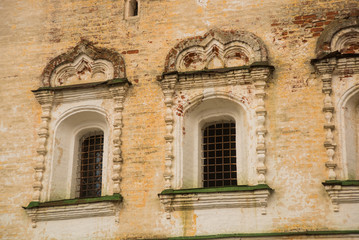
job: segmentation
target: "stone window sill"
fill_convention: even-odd
[[[115,215],[116,210],[115,205],[122,202],[123,197],[119,194],[115,194],[111,196],[103,196],[94,198],[90,198],[68,199],[55,201],[43,202],[30,202],[27,207],[23,207],[27,213],[31,218],[34,225],[32,226],[36,227],[36,222],[41,221],[72,219],[89,217],[100,216],[108,216]]]
[[[158,194],[161,202],[164,206],[167,213],[167,218],[170,217],[169,213],[177,210],[212,208],[232,208],[237,207],[242,208],[261,207],[261,213],[265,216],[267,203],[270,193],[274,190],[265,184],[259,184],[261,185],[250,186],[244,185],[238,186],[222,187],[204,188],[182,189],[177,190],[167,189]]]
[[[339,206],[340,204],[351,203],[359,203],[359,180],[329,180],[322,183],[324,186],[332,202],[334,209],[335,213],[339,211]]]

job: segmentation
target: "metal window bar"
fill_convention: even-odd
[[[203,187],[232,186],[237,185],[237,177],[236,154],[236,137],[235,122],[222,121],[224,122],[214,123],[203,130],[202,154],[203,174]]]
[[[78,192],[79,192],[78,196],[81,198],[94,197],[101,197],[102,175],[102,168],[103,150],[104,134],[97,134],[99,135],[94,135],[84,138],[81,143],[80,156],[80,172],[78,181],[80,186]]]

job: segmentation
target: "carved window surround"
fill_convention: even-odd
[[[47,144],[49,133],[49,123],[51,120],[51,110],[54,103],[60,104],[66,102],[72,102],[93,99],[112,99],[115,104],[113,127],[114,131],[113,146],[113,159],[112,178],[114,186],[113,189],[114,196],[120,193],[120,171],[122,162],[122,158],[120,154],[121,140],[120,140],[122,124],[122,113],[124,100],[127,90],[131,84],[126,78],[121,79],[114,79],[102,82],[88,83],[75,85],[52,87],[42,87],[33,91],[36,98],[41,105],[42,109],[42,123],[38,132],[39,140],[38,139],[39,147],[37,150],[38,154],[38,158],[35,167],[35,182],[33,186],[34,191],[33,198],[33,202],[40,202],[41,210],[31,210],[27,211],[34,222],[32,227],[36,227],[36,222],[39,219],[46,220],[48,214],[50,219],[52,217],[61,217],[61,211],[65,211],[64,207],[52,208],[42,208],[43,204],[40,200],[41,191],[43,187],[42,181],[45,169],[45,159],[48,152]],[[89,214],[97,211],[107,213],[112,213],[113,204],[105,203],[97,203],[92,206],[87,206],[93,204],[90,200],[87,205],[80,205],[65,207],[67,212],[69,212],[69,218],[74,218],[84,216],[90,216]],[[87,210],[88,215],[80,213]]]
[[[352,74],[359,74],[359,54],[341,54],[337,52],[334,52],[320,59],[316,59],[312,60],[312,63],[315,67],[318,72],[321,76],[323,84],[322,90],[325,95],[323,107],[323,111],[325,116],[326,123],[324,124],[324,128],[326,131],[326,137],[324,145],[327,150],[328,161],[326,162],[326,166],[329,172],[329,180],[335,180],[337,176],[335,169],[337,164],[334,160],[335,151],[336,145],[333,132],[336,128],[333,115],[335,112],[335,108],[332,97],[332,81],[334,75],[338,75],[343,76],[349,73]]]
[[[167,107],[166,116],[167,133],[165,137],[166,141],[166,171],[165,173],[166,189],[171,189],[172,170],[171,169],[173,157],[172,147],[173,137],[172,133],[174,120],[173,117],[173,109],[174,101],[173,97],[175,92],[187,89],[220,86],[236,85],[253,84],[256,89],[257,105],[256,110],[258,126],[257,129],[257,157],[258,163],[257,167],[258,177],[258,183],[263,184],[265,183],[265,176],[266,168],[264,164],[265,158],[265,144],[264,139],[266,132],[265,125],[265,120],[266,112],[264,104],[265,90],[268,81],[274,68],[272,66],[261,63],[249,66],[245,66],[236,68],[229,68],[208,70],[191,72],[177,72],[165,73],[161,81],[161,85],[165,96],[165,103]]]
[[[325,120],[324,128],[326,132],[326,135],[324,143],[328,159],[325,165],[328,170],[329,181],[323,183],[327,192],[331,199],[334,206],[334,211],[339,211],[339,204],[344,203],[359,203],[359,185],[355,184],[349,185],[347,184],[352,181],[337,180],[338,174],[336,170],[340,160],[343,165],[344,158],[336,157],[336,145],[335,132],[339,127],[333,119],[338,118],[338,116],[333,116],[341,110],[336,108],[335,102],[339,100],[333,98],[333,80],[335,76],[343,77],[349,74],[359,74],[359,54],[340,54],[338,51],[327,55],[319,59],[312,60],[312,63],[315,67],[317,71],[321,76],[323,84],[322,90],[325,96],[324,99],[323,109]],[[346,146],[342,146],[343,149]],[[342,172],[340,175],[344,175]]]
[[[118,206],[122,201],[122,196],[119,194],[115,194],[111,196],[105,196],[93,198],[73,199],[69,199],[57,201],[43,202],[30,202],[28,206],[24,208],[27,213],[31,218],[33,223],[41,221],[61,220],[70,219],[90,217],[101,216],[114,216],[118,210]]]
[[[57,149],[50,146],[56,136],[56,124],[61,124],[73,114],[82,113],[82,118],[87,114],[95,114],[88,124],[95,125],[104,119],[105,128],[112,131],[108,149],[112,150],[112,154],[106,153],[111,159],[106,160],[112,168],[104,171],[111,173],[111,177],[104,177],[112,180],[112,185],[108,180],[101,185],[105,188],[104,195],[109,194],[120,195],[120,171],[122,162],[121,149],[122,114],[126,92],[131,84],[126,78],[124,61],[121,55],[114,51],[103,48],[97,48],[90,41],[82,40],[77,46],[51,60],[45,68],[41,77],[41,87],[33,92],[42,109],[41,122],[38,132],[38,141],[37,156],[35,166],[35,181],[33,185],[33,192],[32,201],[40,204],[37,210],[32,209],[27,213],[40,212],[46,215],[50,211],[56,215],[63,207],[52,208],[47,211],[45,201],[74,198],[72,191],[74,184],[72,179],[73,175],[67,174],[66,179],[71,183],[71,188],[61,184],[59,195],[53,197],[50,192],[53,183],[51,176],[55,176],[52,171],[56,171],[60,175],[74,163],[76,159],[69,151],[69,158],[68,165],[61,165],[59,169],[54,167],[53,157]],[[81,205],[67,206],[65,210],[72,213],[71,218],[77,217],[76,211],[85,208],[94,213],[96,209],[107,212],[112,212],[109,203],[94,203],[90,201],[90,206]],[[105,101],[114,107],[112,109],[102,109],[100,101]],[[40,214],[42,220],[47,218]],[[107,116],[107,112],[111,113],[111,117]],[[70,140],[76,136],[68,136]],[[32,227],[36,227],[35,221]],[[71,125],[72,129],[77,126]],[[51,132],[51,140],[49,138]]]
[[[195,37],[179,42],[167,55],[164,73],[159,80],[164,94],[164,102],[166,106],[165,121],[166,125],[165,170],[164,174],[165,190],[159,196],[165,207],[166,217],[170,218],[171,211],[185,209],[187,202],[196,207],[225,207],[229,205],[233,207],[265,207],[270,192],[266,183],[265,175],[267,170],[265,165],[266,153],[266,110],[265,105],[266,87],[271,78],[274,67],[268,64],[267,51],[262,41],[253,34],[241,31],[226,31],[212,30],[202,36]],[[197,188],[201,187],[199,176],[200,172],[199,156],[200,150],[196,139],[200,139],[197,133],[186,138],[185,130],[189,125],[195,126],[193,133],[197,131],[200,127],[199,117],[195,106],[204,107],[201,111],[216,119],[227,115],[233,117],[240,125],[248,122],[250,131],[238,136],[244,144],[238,146],[251,146],[237,156],[237,164],[250,162],[253,171],[247,177],[246,172],[237,174],[241,179],[238,184],[249,185],[267,186],[264,190],[247,189],[246,191],[214,192],[200,192],[194,197],[190,194],[166,194],[170,191],[180,193],[182,188]],[[193,164],[191,175],[186,175],[183,164]],[[216,106],[222,106],[221,111],[217,111],[207,103],[212,103]],[[248,199],[248,204],[241,203],[240,199]],[[194,155],[185,155],[186,148]],[[227,205],[222,202],[223,198],[227,201]],[[198,196],[203,200],[197,201]],[[248,142],[255,141],[254,145]],[[261,213],[265,214],[263,208]]]
[[[222,208],[240,207],[241,208],[260,207],[262,215],[265,215],[268,198],[272,190],[269,186],[265,184],[253,186],[242,186],[220,187],[206,188],[184,189],[175,190],[169,189],[163,191],[158,195],[161,202],[165,207],[166,212],[169,212],[178,210],[197,209]]]

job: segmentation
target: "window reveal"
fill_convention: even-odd
[[[235,123],[231,122],[219,122],[206,127],[203,131],[203,141],[202,145],[203,155],[202,159],[203,167],[203,187],[232,186],[237,184],[236,154],[236,142]]]
[[[104,139],[104,134],[97,134],[84,138],[81,143],[80,167],[79,190],[79,198],[94,197],[101,197],[102,173],[103,145]]]

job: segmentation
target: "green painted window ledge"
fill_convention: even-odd
[[[28,206],[22,208],[27,209],[29,209],[47,207],[63,206],[72,205],[73,205],[102,202],[112,202],[119,201],[121,202],[123,198],[120,194],[116,194],[109,196],[105,196],[90,198],[86,198],[66,199],[62,200],[45,202],[41,202],[33,201],[28,204]]]
[[[244,185],[233,186],[221,187],[202,188],[182,189],[177,190],[171,189],[167,189],[162,191],[159,195],[167,195],[186,194],[207,193],[212,193],[233,192],[247,191],[262,190],[272,190],[270,191],[274,190],[271,188],[266,184],[261,184],[252,186]]]
[[[279,237],[302,236],[319,236],[342,235],[355,234],[355,235],[359,234],[359,230],[344,230],[334,231],[336,230],[331,231],[327,230],[329,231],[312,231],[290,232],[280,232],[258,233],[246,233],[230,234],[208,235],[204,236],[180,237],[158,238],[155,239],[160,240],[188,240],[211,239],[215,239],[236,238],[241,238],[264,237]]]
[[[219,73],[225,73],[231,71],[237,70],[248,69],[259,67],[268,67],[272,69],[274,69],[274,67],[270,65],[268,65],[270,64],[266,61],[262,62],[255,62],[250,65],[247,65],[235,67],[227,67],[223,68],[207,69],[199,70],[182,72],[174,71],[170,72],[166,72],[162,74],[163,76],[176,74],[185,76],[188,75],[202,74]]]
[[[337,185],[344,186],[359,186],[359,180],[328,180],[322,183],[325,186]]]
[[[107,85],[113,85],[117,84],[128,83],[130,86],[131,84],[127,78],[116,78],[110,80],[98,82],[92,82],[80,84],[68,85],[52,87],[41,87],[36,90],[32,90],[32,92],[49,91],[55,91],[59,90],[70,89],[87,88],[100,86]]]

